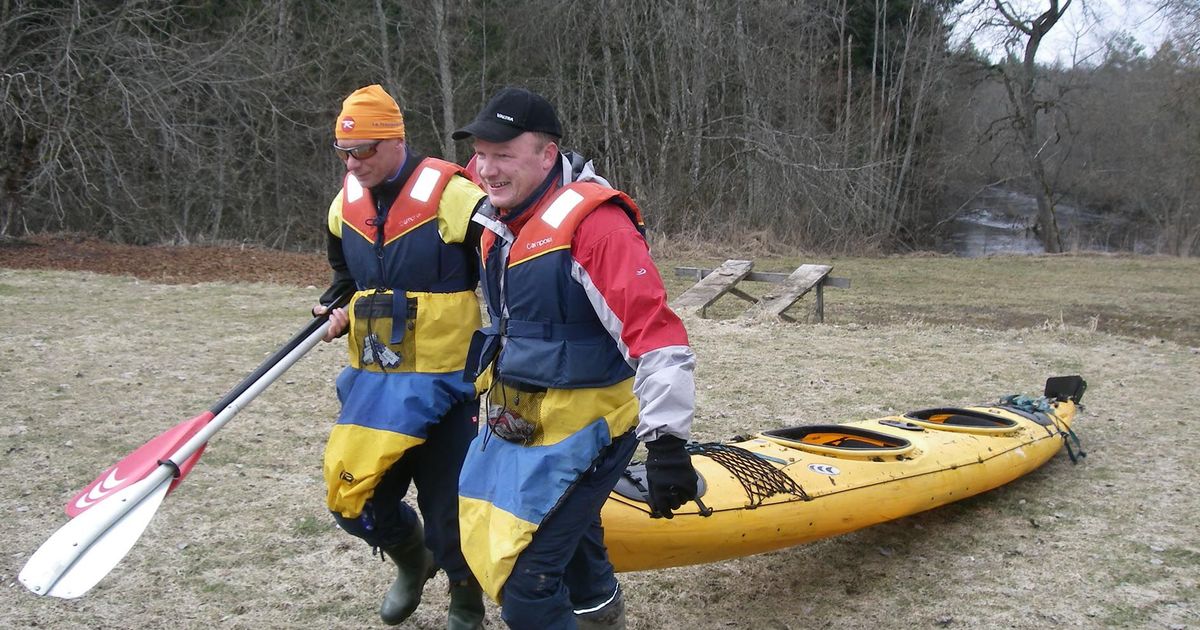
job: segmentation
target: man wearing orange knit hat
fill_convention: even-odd
[[[313,313],[323,313],[342,295],[354,293],[347,306],[330,311],[328,341],[345,333],[349,343],[349,364],[336,381],[341,410],[325,449],[324,464],[328,506],[341,528],[385,553],[397,564],[398,576],[381,603],[380,615],[387,624],[400,624],[417,609],[425,583],[441,568],[448,576],[450,600],[448,628],[457,629],[483,628],[484,611],[481,592],[462,555],[458,525],[457,484],[466,449],[477,432],[478,397],[474,385],[462,379],[466,353],[473,332],[480,327],[480,309],[476,297],[478,228],[469,229],[471,216],[486,197],[456,164],[417,155],[407,147],[403,117],[395,101],[378,85],[370,85],[347,96],[335,123],[334,151],[346,164],[343,186],[328,210],[328,255],[334,279]],[[403,501],[410,484],[415,484],[422,519]]]

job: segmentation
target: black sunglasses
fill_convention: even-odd
[[[379,143],[383,141],[381,139],[371,143],[348,148],[339,146],[335,143],[333,146],[338,157],[344,161],[348,160],[351,156],[360,161],[368,159],[377,153]]]

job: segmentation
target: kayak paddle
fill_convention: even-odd
[[[19,574],[19,581],[35,594],[71,599],[82,596],[112,570],[125,556],[143,533],[167,494],[178,485],[199,459],[209,439],[233,417],[319,342],[330,325],[326,314],[315,318],[207,411],[181,423],[154,438],[106,470],[68,502],[65,510],[71,519],[46,540],[30,558]],[[330,306],[330,310],[346,301],[348,294]]]

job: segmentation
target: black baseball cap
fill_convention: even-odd
[[[546,99],[526,89],[514,87],[506,87],[497,92],[487,103],[472,122],[452,134],[453,139],[462,140],[473,136],[489,142],[506,142],[525,132],[539,132],[562,138],[562,129],[554,108]]]

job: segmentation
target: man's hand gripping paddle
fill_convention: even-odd
[[[234,416],[320,341],[329,325],[327,314],[314,319],[207,411],[160,434],[106,470],[66,504],[66,512],[72,519],[50,536],[29,559],[18,576],[21,583],[36,594],[70,599],[82,596],[112,570],[125,556],[143,533],[167,494],[178,485],[199,459],[209,439]],[[330,310],[348,300],[346,295],[330,306]]]

